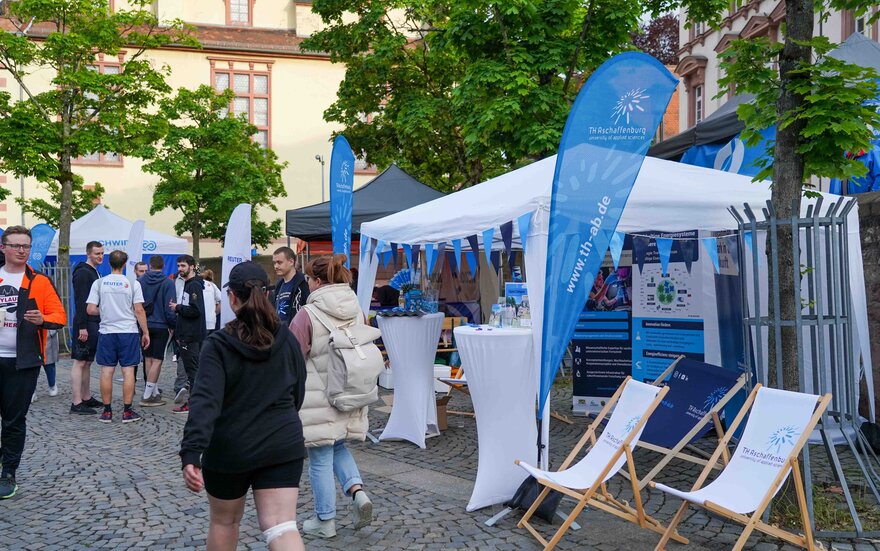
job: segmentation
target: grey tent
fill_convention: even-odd
[[[748,93],[734,97],[705,119],[691,128],[651,147],[648,154],[651,156],[669,160],[678,160],[691,146],[727,141],[743,130],[744,126],[736,114],[736,109],[740,104],[752,101],[753,96]],[[854,33],[828,55],[848,63],[874,69],[880,74],[880,45],[859,33]]]
[[[426,202],[439,198],[444,194],[418,181],[393,163],[391,166],[366,184],[353,192],[352,235],[359,234],[361,223],[372,221]],[[308,241],[329,241],[331,237],[330,214],[330,201],[286,211],[286,235]]]

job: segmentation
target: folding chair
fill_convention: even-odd
[[[532,475],[544,488],[517,525],[524,527],[548,550],[553,549],[580,513],[587,505],[607,512],[661,534],[665,532],[661,524],[646,514],[643,508],[631,450],[638,440],[645,424],[669,389],[638,382],[627,377],[562,464],[558,472],[543,471],[520,461],[515,462]],[[528,521],[551,490],[556,490],[577,500],[577,504],[548,543]],[[623,467],[624,463],[628,464],[635,506],[634,508],[608,494],[606,483]],[[571,465],[587,442],[591,443],[590,449],[578,463]],[[601,434],[597,438],[596,431],[613,407],[614,411]],[[672,535],[678,542],[689,543],[684,537]]]
[[[831,394],[818,396],[762,387],[759,383],[751,393],[690,492],[683,492],[658,483],[648,485],[684,500],[654,551],[663,550],[683,518],[689,504],[698,504],[716,515],[742,523],[744,529],[733,549],[742,550],[751,533],[756,529],[795,545],[812,550],[814,545],[802,478],[798,463],[799,454],[831,400]],[[761,518],[769,504],[791,472],[803,522],[804,536],[798,535],[764,523]],[[749,417],[737,447],[727,466],[709,485],[703,486],[714,464],[725,450],[733,434],[748,412]]]
[[[453,391],[459,391],[466,395],[470,396],[467,380],[466,380],[463,367],[459,367],[458,372],[455,377],[443,377],[437,378],[438,381],[449,386],[446,396],[451,398]],[[472,417],[476,416],[473,412],[469,412],[453,410],[447,410],[447,414],[452,414]]]
[[[712,423],[719,439],[723,438],[724,433],[719,414],[726,405],[747,383],[749,374],[730,370],[679,356],[654,382],[656,386],[668,379],[666,386],[670,389],[661,405],[647,423],[638,443],[639,447],[663,454],[662,459],[638,482],[641,490],[674,459],[679,459],[706,466],[709,453],[699,457],[684,452],[685,448],[712,430]],[[721,458],[725,466],[729,458],[726,449]],[[692,453],[699,455],[704,453],[691,447]],[[720,469],[723,465],[716,463],[713,468]]]

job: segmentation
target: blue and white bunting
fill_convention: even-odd
[[[436,258],[435,253],[435,249],[434,244],[425,244],[425,249],[427,268],[427,272],[426,274],[429,278],[433,271]]]
[[[624,244],[624,239],[625,235],[623,233],[614,231],[609,243],[609,248],[615,272],[618,268]]]
[[[717,244],[717,238],[713,237],[706,237],[701,239],[703,246],[713,265],[716,274],[720,272],[719,258]]]
[[[491,253],[494,235],[494,228],[490,228],[482,232],[482,237],[483,249],[487,262],[487,263],[491,263]]]
[[[668,274],[668,266],[671,254],[673,239],[661,237],[656,237],[655,240],[658,252],[658,254],[661,266],[661,275]]]
[[[528,235],[530,229],[533,212],[528,212],[517,218],[517,226],[520,238],[522,251],[525,254]]]

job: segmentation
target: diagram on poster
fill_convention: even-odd
[[[664,317],[668,315],[680,318],[700,317],[700,306],[698,302],[700,279],[697,274],[689,273],[683,263],[669,263],[667,274],[661,274],[661,268],[659,264],[645,264],[639,277],[641,289],[638,295],[637,310],[637,317]]]

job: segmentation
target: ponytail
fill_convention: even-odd
[[[327,284],[350,284],[353,280],[351,272],[344,266],[347,260],[347,256],[343,254],[338,254],[331,256],[325,256],[314,259],[307,264],[305,272],[309,277],[318,279]]]
[[[240,307],[236,313],[236,318],[225,325],[225,331],[236,336],[240,341],[259,349],[266,349],[272,346],[275,334],[281,322],[275,310],[265,295],[265,288],[263,282],[256,280],[249,280],[242,291],[232,291],[241,302]]]

